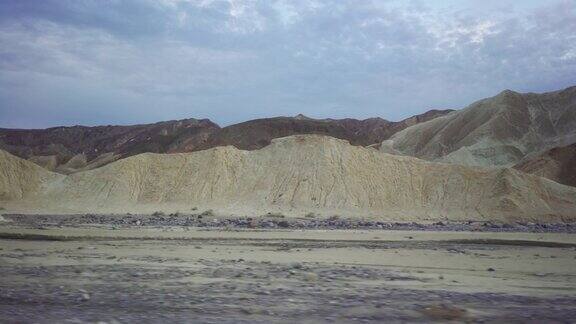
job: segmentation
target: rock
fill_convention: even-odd
[[[292,263],[291,266],[292,269],[303,269],[303,265],[300,263]]]
[[[318,281],[319,277],[318,274],[317,274],[313,272],[308,272],[303,275],[304,280],[310,282],[314,282]]]
[[[80,296],[80,300],[86,302],[84,301],[89,301],[91,298],[90,294],[86,293],[84,293]]]

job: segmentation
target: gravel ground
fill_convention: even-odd
[[[67,215],[39,216],[7,215],[8,222],[0,227],[0,234],[20,229],[39,236],[25,235],[12,239],[5,235],[0,237],[0,323],[278,323],[381,323],[431,322],[524,323],[574,323],[576,313],[576,249],[570,234],[476,233],[499,240],[452,240],[448,228],[462,230],[478,224],[389,224],[344,220],[293,220],[270,217],[258,219],[254,230],[233,230],[252,226],[247,219],[217,219],[195,216],[137,215]],[[571,232],[572,226],[527,224],[499,227],[481,223],[477,231],[534,231]],[[379,229],[381,224],[387,229],[416,229],[429,232],[366,231],[362,230],[325,231],[332,228],[358,228]],[[209,237],[203,229],[187,232],[177,226],[210,226]],[[74,231],[87,236],[65,236]],[[216,225],[234,229],[230,231],[218,229]],[[335,233],[341,239],[327,239]],[[138,240],[133,234],[145,232]],[[311,230],[294,231],[302,226]],[[286,227],[279,224],[284,221],[290,224]],[[60,241],[55,233],[66,238]]]
[[[29,266],[0,267],[3,278],[21,278],[21,284],[3,282],[0,293],[0,312],[5,323],[116,322],[146,323],[175,322],[234,323],[307,322],[424,322],[434,320],[455,320],[459,321],[524,323],[528,321],[570,323],[576,316],[576,297],[543,298],[490,293],[462,293],[447,291],[427,291],[386,287],[381,281],[410,281],[419,279],[408,276],[400,276],[382,269],[366,267],[303,265],[288,266],[264,263],[203,261],[201,269],[173,266],[168,267],[115,265],[33,267]],[[209,278],[202,284],[194,284],[193,278]]]
[[[24,225],[34,227],[54,226],[67,227],[74,227],[90,225],[107,225],[116,227],[141,226],[176,226],[214,228],[222,227],[233,228],[278,229],[371,229],[394,230],[423,231],[463,231],[486,232],[515,232],[538,233],[576,233],[576,223],[555,223],[551,224],[529,223],[501,223],[482,221],[454,222],[437,222],[428,224],[372,221],[374,220],[342,219],[335,217],[321,219],[311,218],[286,218],[272,214],[259,217],[239,217],[235,218],[214,216],[209,211],[199,214],[171,214],[167,215],[159,213],[151,215],[120,214],[122,215],[97,214],[57,215],[37,215],[7,214],[2,216],[7,220],[19,225]]]

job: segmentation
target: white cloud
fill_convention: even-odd
[[[475,2],[424,2],[339,0],[155,0],[76,1],[46,0],[35,4],[7,0],[0,4],[0,75],[0,102],[25,105],[13,93],[50,86],[50,78],[62,85],[74,84],[75,91],[57,102],[83,102],[93,88],[112,98],[127,111],[169,105],[165,119],[205,114],[221,122],[239,121],[249,117],[303,112],[320,117],[357,117],[380,116],[391,119],[398,119],[431,108],[456,108],[505,88],[527,91],[543,91],[567,86],[576,81],[576,40],[573,31],[576,26],[576,1],[541,1],[541,6],[505,11],[494,9],[501,2],[474,6]],[[147,100],[137,101],[121,99],[129,93]],[[49,101],[50,93],[43,91],[42,100]],[[29,95],[27,106],[39,99]],[[516,2],[504,1],[511,9]]]

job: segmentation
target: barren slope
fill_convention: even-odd
[[[408,128],[396,134],[382,144],[382,149],[389,152],[395,152],[435,161],[441,161],[476,166],[512,166],[528,155],[533,155],[556,146],[566,145],[576,142],[576,86],[561,91],[539,94],[522,94],[507,90],[492,98],[481,100],[462,110]]]
[[[222,213],[256,215],[268,212],[279,212],[291,215],[302,216],[309,211],[327,215],[370,216],[388,220],[483,219],[556,221],[576,218],[576,189],[511,169],[484,169],[428,162],[413,158],[390,155],[362,147],[352,146],[345,141],[323,136],[301,135],[273,140],[273,144],[257,151],[242,151],[229,146],[191,153],[163,155],[147,153],[121,160],[94,170],[76,173],[52,184],[41,199],[24,202],[28,207],[36,204],[40,211],[71,211],[114,212],[171,210],[189,211],[192,207],[209,208]]]
[[[576,143],[568,146],[554,148],[543,153],[520,162],[515,167],[516,169],[550,179],[563,184],[576,187]]]
[[[50,172],[35,164],[12,155],[4,151],[0,150],[0,202],[23,199],[34,195],[44,189],[43,186],[51,182],[63,177],[63,176]]]

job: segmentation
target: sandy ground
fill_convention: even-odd
[[[373,322],[428,322],[432,321],[534,323],[550,322],[573,323],[576,315],[576,235],[549,233],[488,233],[363,230],[203,230],[178,227],[128,227],[114,230],[95,226],[37,229],[17,224],[0,225],[0,317],[5,323],[164,322],[216,323]]]

